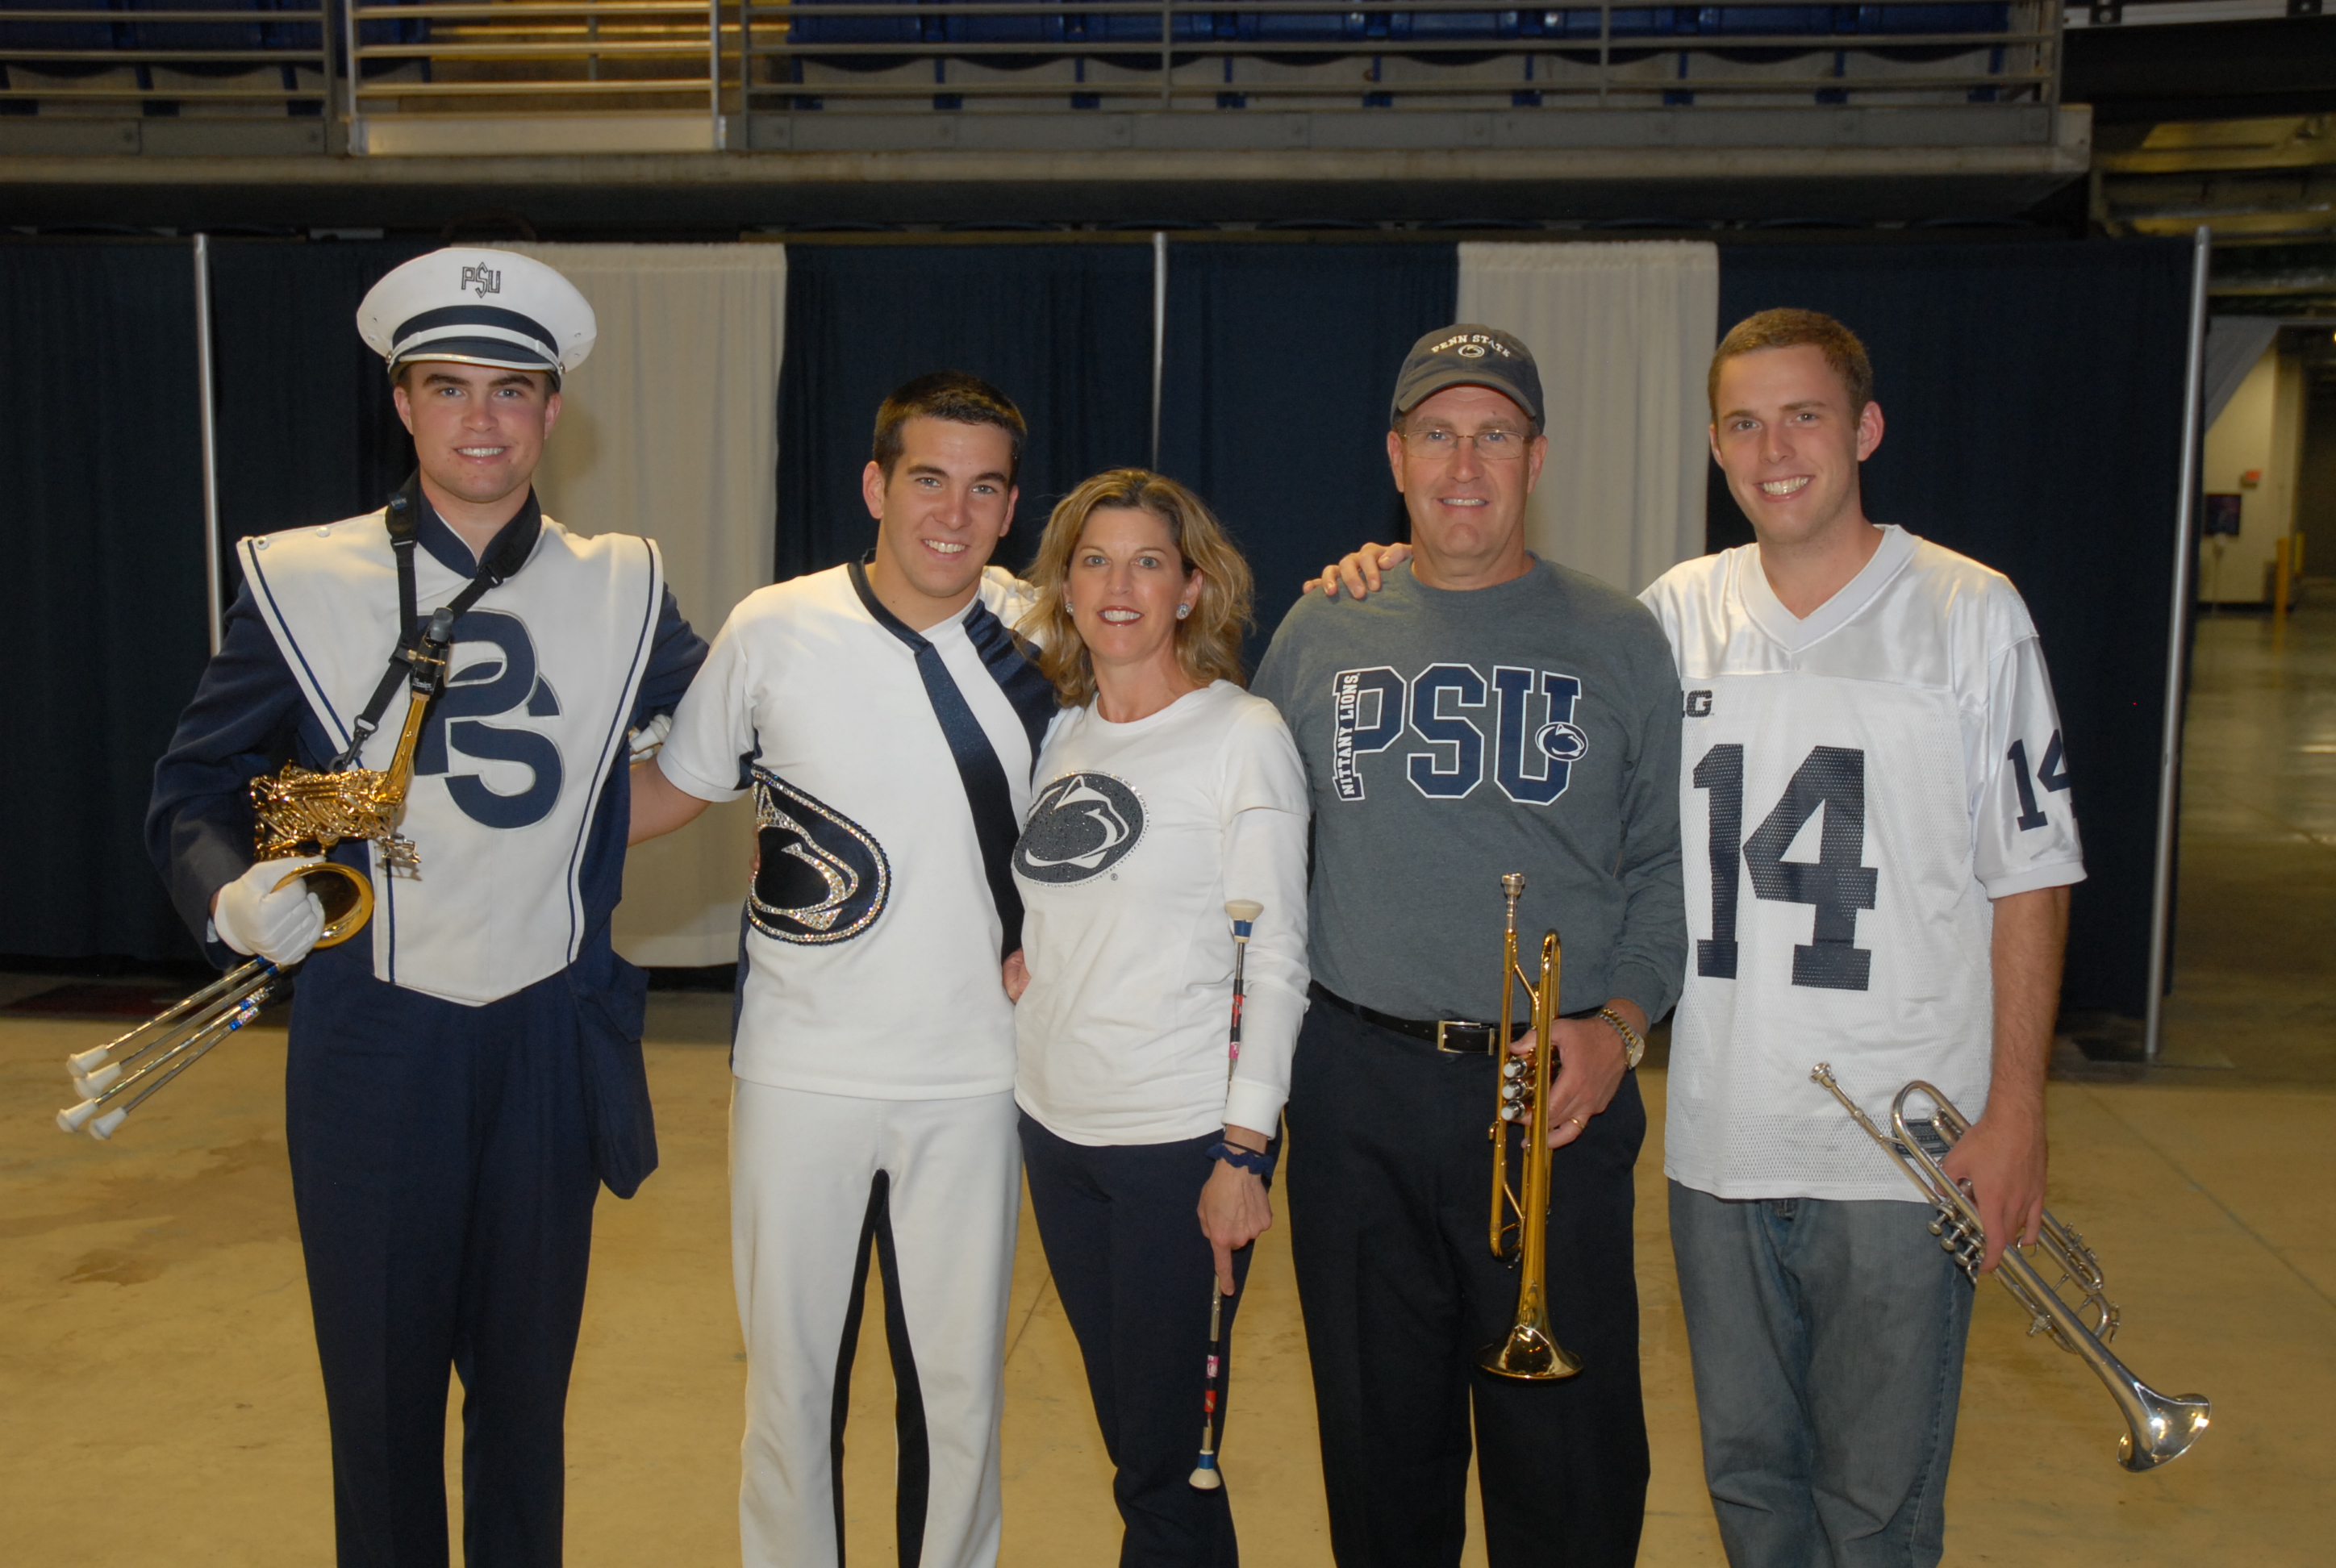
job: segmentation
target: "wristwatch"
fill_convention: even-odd
[[[1620,1036],[1624,1043],[1626,1051],[1626,1071],[1635,1070],[1643,1057],[1646,1040],[1611,1007],[1601,1007],[1596,1016],[1607,1022]]]

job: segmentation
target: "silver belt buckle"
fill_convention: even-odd
[[[1437,1019],[1436,1025],[1436,1048],[1441,1053],[1457,1055],[1494,1054],[1491,1038],[1495,1030],[1494,1025],[1466,1020]],[[1455,1027],[1484,1031],[1485,1043],[1475,1050],[1446,1045],[1446,1030]]]

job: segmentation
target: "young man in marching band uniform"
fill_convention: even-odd
[[[1708,1485],[1735,1568],[1784,1568],[1816,1561],[1869,1568],[1937,1563],[1972,1285],[1928,1230],[1932,1209],[1809,1073],[1820,1060],[1877,1123],[1909,1079],[1934,1084],[1974,1122],[1942,1164],[1970,1192],[1987,1230],[1985,1269],[2014,1238],[2035,1241],[2045,1185],[2044,1080],[2057,1007],[2070,886],[2084,876],[2057,710],[2038,635],[2019,593],[2002,574],[1863,513],[1859,470],[1884,432],[1864,348],[1844,326],[1812,311],[1772,309],[1740,322],[1719,346],[1710,374],[1711,446],[1757,542],[1678,565],[1643,594],[1675,645],[1683,690],[1687,903],[1697,940],[1672,1039],[1666,1130],[1671,1231],[1691,1347]]]
[[[1544,454],[1539,373],[1524,346],[1505,331],[1460,325],[1421,338],[1398,378],[1387,450],[1419,554],[1366,601],[1303,598],[1281,624],[1254,686],[1287,719],[1311,780],[1315,842],[1310,902],[1313,999],[1298,1042],[1289,1104],[1291,1240],[1317,1398],[1333,1548],[1341,1568],[1450,1568],[1463,1550],[1472,1421],[1490,1563],[1619,1567],[1636,1559],[1648,1475],[1632,1242],[1633,1167],[1645,1131],[1635,1067],[1647,1023],[1670,1008],[1682,960],[1675,676],[1659,626],[1623,593],[1528,553],[1523,515]],[[1519,1274],[1490,1251],[1491,1148],[1501,1010],[1502,875],[1524,873],[1523,924],[1562,932],[1559,1071],[1552,1084],[1548,1289],[1553,1335],[1585,1368],[1565,1381],[1517,1383],[1475,1369],[1478,1354],[1506,1338],[1518,1305]]]
[[[870,560],[787,580],[748,596],[725,623],[658,759],[638,769],[633,838],[672,831],[715,802],[753,793],[760,832],[760,861],[746,905],[731,1140],[733,1262],[749,1366],[740,1528],[748,1568],[817,1568],[842,1561],[842,1428],[871,1250],[881,1264],[898,1398],[900,1559],[929,1568],[988,1568],[1000,1542],[998,1422],[1005,1319],[1020,1197],[1014,1011],[1001,983],[1000,959],[1019,947],[1022,911],[1009,869],[1055,694],[984,599],[984,566],[1012,520],[1024,421],[1010,401],[975,377],[947,372],[909,382],[881,405],[862,494],[879,531]]]
[[[339,1563],[374,1568],[447,1562],[443,1428],[450,1365],[464,1385],[464,1559],[473,1565],[537,1568],[561,1561],[565,1398],[583,1301],[597,1185],[628,1197],[657,1161],[638,1044],[644,979],[610,949],[628,812],[628,735],[675,706],[705,653],[666,588],[655,544],[626,534],[580,539],[542,514],[530,481],[560,413],[560,378],[583,361],[596,333],[589,304],[551,268],[511,252],[460,248],[417,258],[383,278],[359,307],[359,328],[395,376],[394,402],[414,441],[418,471],[381,511],[242,541],[242,583],[222,641],[155,773],[148,844],[182,913],[223,968],[238,953],[302,966],[291,1016],[287,1136],[330,1423]],[[249,780],[281,765],[385,767],[397,742],[406,690],[368,737],[360,720],[393,656],[432,613],[475,587],[453,627],[447,683],[420,738],[402,824],[419,866],[393,872],[367,842],[345,840],[331,857],[371,878],[375,913],[356,940],[313,952],[323,916],[306,883],[275,884],[309,857],[254,863]]]

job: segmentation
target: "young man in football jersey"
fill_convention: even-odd
[[[1865,350],[1845,327],[1821,314],[1787,308],[1747,317],[1721,342],[1710,371],[1711,445],[1757,542],[1679,565],[1644,593],[1676,649],[1683,690],[1687,898],[1698,939],[1672,1037],[1665,1140],[1670,1215],[1713,1505],[1735,1568],[1937,1563],[1972,1285],[1928,1230],[1932,1210],[1808,1073],[1821,1060],[1877,1122],[1909,1079],[1935,1084],[1975,1123],[1943,1163],[1970,1189],[1988,1232],[1982,1272],[2014,1236],[2032,1243],[2043,1204],[2046,1151],[2043,1097],[2071,885],[2084,876],[2056,708],[2037,633],[2014,587],[1999,572],[1864,515],[1858,470],[1884,434]],[[1323,579],[1366,590],[1388,554],[1367,546]]]
[[[589,303],[550,267],[511,252],[459,247],[416,258],[382,278],[359,307],[359,332],[385,360],[418,469],[384,507],[342,521],[243,539],[238,550],[243,582],[201,682],[155,771],[147,842],[181,912],[222,969],[241,953],[301,968],[290,1019],[285,1131],[329,1422],[338,1562],[346,1567],[447,1562],[444,1436],[450,1367],[463,1384],[463,1552],[468,1563],[554,1568],[562,1559],[565,1398],[583,1309],[597,1185],[628,1197],[657,1161],[638,1043],[646,979],[612,951],[608,923],[621,890],[628,783],[626,735],[673,709],[706,652],[666,588],[656,545],[628,534],[578,538],[543,514],[530,480],[559,415],[560,376],[583,363],[597,333]],[[395,867],[363,839],[343,839],[329,858],[370,880],[375,912],[355,940],[317,949],[324,920],[308,883],[277,884],[313,855],[255,862],[251,780],[289,760],[313,770],[388,767],[408,703],[403,657],[438,609],[453,610],[450,674],[418,738],[400,824],[416,863]]]
[[[1342,1568],[1411,1568],[1459,1562],[1473,1426],[1491,1564],[1627,1565],[1636,1559],[1648,1472],[1632,1244],[1633,1166],[1645,1130],[1634,1067],[1648,1021],[1671,1007],[1684,959],[1679,837],[1677,680],[1659,625],[1626,595],[1526,551],[1523,512],[1545,454],[1537,367],[1511,334],[1462,324],[1421,338],[1398,377],[1386,449],[1419,553],[1366,601],[1305,597],[1281,623],[1253,687],[1282,710],[1309,774],[1316,833],[1309,912],[1313,1000],[1298,1040],[1288,1105],[1291,1239],[1314,1380],[1334,1553]],[[1479,1354],[1507,1339],[1519,1301],[1519,1273],[1489,1246],[1492,1125],[1500,1061],[1502,879],[1523,872],[1523,929],[1563,934],[1545,1271],[1551,1326],[1584,1368],[1563,1381],[1513,1382],[1477,1368]]]
[[[985,564],[1013,518],[1023,417],[998,391],[970,376],[942,372],[904,385],[881,405],[862,492],[879,534],[870,559],[759,589],[733,610],[657,760],[637,770],[633,838],[673,830],[716,801],[754,794],[760,859],[746,903],[731,1133],[733,1265],[750,1368],[740,1529],[748,1568],[817,1568],[842,1561],[842,1433],[871,1250],[880,1261],[898,1398],[900,1558],[932,1568],[988,1568],[1000,1539],[998,1426],[1004,1324],[1019,1200],[1014,1010],[1001,985],[1000,959],[1020,946],[1021,911],[1009,861],[1029,801],[1032,765],[1056,706],[1053,690],[983,599]]]
[[[1675,645],[1682,679],[1689,910],[1698,938],[1673,1037],[1666,1132],[1671,1229],[1690,1339],[1708,1486],[1736,1568],[1805,1563],[1931,1564],[1942,1556],[1945,1490],[1973,1285],[1930,1232],[1931,1208],[1808,1073],[1820,1060],[1877,1120],[1910,1078],[1935,1084],[1974,1122],[1943,1163],[1968,1187],[1986,1224],[1985,1270],[2014,1237],[2034,1242],[2046,1180],[2044,1088],[2072,884],[2084,876],[2055,702],[2035,628],[2014,586],[1998,572],[1863,513],[1858,471],[1884,433],[1865,351],[1846,327],[1813,311],[1769,310],[1738,324],[1719,346],[1710,375],[1711,445],[1757,543],[1680,564],[1644,594]]]

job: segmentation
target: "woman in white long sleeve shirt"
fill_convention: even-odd
[[[1007,990],[1017,997],[1017,1104],[1033,1206],[1056,1284],[1080,1344],[1125,1527],[1121,1563],[1229,1566],[1238,1561],[1226,1492],[1191,1487],[1209,1345],[1208,1280],[1224,1295],[1225,1343],[1253,1239],[1271,1223],[1269,1186],[1296,1032],[1306,1005],[1306,778],[1278,711],[1237,684],[1251,578],[1246,565],[1199,498],[1161,475],[1123,469],[1092,478],[1056,508],[1030,574],[1039,599],[1025,623],[1066,707],[1037,764],[1037,791],[1013,865],[1026,908],[1025,949],[1007,962]],[[1227,1071],[1234,945],[1224,905],[1232,899],[1262,904],[1248,949],[1241,1054]],[[1222,1422],[1226,1364],[1220,1351],[1215,1421]]]

